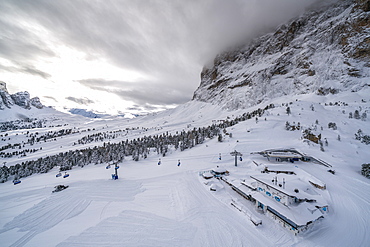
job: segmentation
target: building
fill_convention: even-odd
[[[270,161],[276,161],[281,162],[286,161],[294,163],[296,161],[312,162],[328,167],[332,167],[332,166],[324,161],[302,153],[296,150],[291,148],[292,149],[274,149],[266,150],[258,152],[253,152],[250,154],[257,154],[261,155],[265,157]]]
[[[328,206],[322,199],[319,193],[316,192],[314,187],[308,182],[311,177],[303,178],[296,175],[278,174],[265,174],[261,175],[250,176],[256,183],[256,190],[251,192],[250,196],[255,200],[256,208],[264,213],[269,215],[283,226],[296,234],[306,230],[318,220],[324,217],[324,215],[328,210]]]
[[[212,173],[215,177],[219,177],[223,175],[228,175],[229,173],[225,168],[218,166],[217,167],[211,170],[211,175]]]

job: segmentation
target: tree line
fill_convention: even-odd
[[[49,156],[27,161],[8,167],[4,164],[0,169],[0,182],[2,183],[12,178],[17,179],[29,176],[35,173],[46,173],[55,167],[59,167],[60,171],[64,171],[72,169],[72,167],[77,166],[83,167],[90,164],[96,164],[112,162],[121,162],[127,157],[131,156],[133,160],[137,161],[147,158],[149,153],[153,151],[160,155],[165,156],[171,148],[182,151],[193,147],[204,142],[207,139],[211,139],[218,136],[224,128],[233,126],[240,122],[257,117],[261,117],[266,110],[274,107],[273,103],[262,109],[260,108],[252,112],[246,113],[231,120],[229,119],[220,122],[206,127],[195,128],[191,130],[178,132],[171,134],[167,132],[157,135],[140,137],[132,140],[127,140],[116,143],[104,142],[102,146],[98,146],[82,149],[72,150]]]

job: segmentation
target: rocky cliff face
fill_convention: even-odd
[[[232,109],[249,107],[265,100],[285,95],[291,95],[313,93],[325,95],[330,93],[334,94],[344,90],[350,90],[357,91],[370,85],[369,81],[370,75],[370,0],[343,0],[319,10],[312,10],[286,24],[279,26],[276,31],[265,35],[236,50],[222,53],[215,58],[213,67],[209,68],[205,67],[201,74],[201,84],[194,94],[193,100],[204,101],[222,105],[223,107]]]
[[[32,106],[37,108],[40,109],[44,107],[40,101],[39,97],[30,98],[30,96],[28,92],[20,92],[10,95],[6,87],[6,83],[4,82],[0,82],[0,110],[3,110],[7,108],[11,108],[13,105],[17,105],[23,108],[27,109],[31,109]]]

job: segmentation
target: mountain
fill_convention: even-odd
[[[227,109],[246,108],[267,100],[286,95],[294,95],[312,93],[320,95],[335,94],[342,91],[357,91],[369,86],[370,70],[370,0],[343,0],[320,9],[311,10],[299,17],[278,27],[275,31],[253,40],[247,44],[230,51],[219,54],[214,60],[213,66],[203,68],[200,85],[194,94],[193,99],[220,105]]]
[[[31,109],[31,107],[36,107],[34,108],[40,109],[44,108],[44,106],[40,101],[39,97],[30,98],[30,94],[26,91],[22,92],[18,92],[14,94],[9,94],[9,93],[6,87],[6,83],[4,82],[0,82],[0,110],[3,110],[7,108],[9,109],[13,107],[15,105],[19,106],[22,108],[27,109]]]
[[[83,116],[89,118],[100,118],[110,116],[107,114],[99,114],[92,112],[94,111],[89,111],[85,109],[73,108],[69,110],[70,113]]]
[[[370,180],[360,174],[361,164],[369,163],[370,158],[369,145],[355,138],[360,128],[364,135],[370,135],[370,125],[367,119],[349,118],[349,114],[360,110],[360,114],[370,111],[370,88],[356,92],[347,91],[325,97],[313,94],[299,95],[291,102],[289,97],[274,98],[274,107],[260,112],[256,107],[265,108],[265,103],[246,110],[227,111],[208,103],[192,101],[173,109],[132,119],[111,118],[107,119],[86,119],[72,114],[43,122],[43,128],[14,129],[1,133],[0,170],[0,193],[0,232],[1,246],[39,246],[46,242],[50,246],[119,246],[123,244],[129,246],[183,246],[327,246],[366,246],[370,239],[368,228],[370,224]],[[270,176],[265,169],[274,170],[283,167],[306,174],[303,179],[290,180],[297,175],[279,174],[287,177],[287,187],[294,188],[309,178],[316,178],[326,184],[327,188],[323,190],[315,187],[308,182],[305,191],[308,199],[317,198],[328,202],[329,212],[308,231],[296,236],[277,222],[271,215],[261,213],[255,202],[248,201],[220,179],[205,180],[200,174],[218,167],[228,169],[227,181],[240,185],[241,190],[251,193],[245,185],[253,174]],[[282,149],[294,149],[330,164],[331,168],[311,162],[280,162],[250,153],[277,148]],[[323,146],[302,137],[306,129],[312,129],[313,134],[322,136]],[[302,214],[319,213],[313,202],[302,202],[309,207]],[[244,155],[236,167],[234,156],[229,155],[236,150]],[[262,220],[262,225],[256,227],[251,221],[252,216]],[[51,192],[61,185],[69,188],[56,193]],[[16,175],[22,182],[14,186],[11,181]],[[283,210],[297,210],[296,206],[283,206]],[[111,176],[117,171],[119,179],[112,181]],[[119,170],[112,165],[119,160]],[[63,174],[56,178],[61,169]],[[334,175],[328,169],[335,170]],[[65,172],[70,176],[64,178]]]
[[[27,92],[11,95],[7,92],[5,83],[0,83],[1,104],[0,119],[17,119],[0,123],[0,232],[1,246],[73,246],[161,246],[367,246],[370,241],[370,180],[361,174],[361,168],[369,166],[370,124],[367,116],[370,112],[369,62],[369,23],[370,1],[343,1],[323,10],[314,10],[237,50],[220,54],[212,67],[203,69],[201,85],[194,94],[194,100],[169,110],[128,119],[113,116],[101,119],[87,119],[78,115],[61,113],[47,106],[40,110],[34,107]],[[306,223],[313,227],[294,236],[295,222],[310,214],[323,216]],[[288,206],[281,204],[277,193],[285,193],[289,190],[302,197],[294,196],[297,204]],[[275,187],[280,180],[278,192],[272,197],[269,187],[259,187],[254,176],[273,177],[266,182]],[[222,169],[228,170],[227,176],[205,180],[203,174]],[[284,150],[296,150],[306,157],[301,160],[289,159]],[[316,206],[316,199],[327,203],[325,209]],[[290,161],[285,162],[272,156],[277,155]],[[256,226],[255,219],[259,219],[262,225]],[[66,188],[58,192],[55,188]],[[119,175],[114,181],[112,175]],[[21,112],[23,120],[18,120]]]

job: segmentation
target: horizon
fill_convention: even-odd
[[[28,2],[1,1],[0,6],[0,25],[4,31],[0,36],[0,80],[6,82],[9,93],[28,91],[32,97],[39,97],[43,104],[63,111],[73,108],[92,110],[96,113],[119,114],[131,113],[138,114],[156,112],[172,108],[191,100],[193,93],[200,83],[200,73],[204,65],[209,64],[217,54],[238,43],[245,43],[298,15],[314,3],[314,0],[305,1],[287,0],[277,2],[270,0],[256,2],[252,0],[244,1],[235,0],[226,2],[220,1],[183,2],[178,1],[167,3],[160,2],[124,1],[97,2],[75,1],[51,2],[40,0]]]

